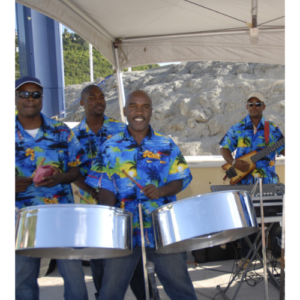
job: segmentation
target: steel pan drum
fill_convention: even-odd
[[[83,259],[106,258],[116,257],[128,255],[132,253],[132,215],[131,213],[118,208],[100,205],[68,204],[59,204],[57,205],[47,205],[33,206],[21,209],[17,214],[16,231],[16,254],[34,257],[60,259]]]
[[[249,235],[259,230],[252,202],[247,191],[226,191],[204,194],[191,197],[168,204],[161,207],[152,212],[152,216],[157,253],[173,253],[196,250],[226,243]]]

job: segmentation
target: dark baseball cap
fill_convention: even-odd
[[[33,83],[39,86],[43,89],[43,85],[42,87],[40,80],[36,78],[28,76],[23,76],[25,77],[20,78],[15,81],[15,90],[17,90],[19,88],[23,85],[29,83]]]

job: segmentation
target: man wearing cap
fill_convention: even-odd
[[[221,140],[220,143],[220,152],[224,159],[235,168],[243,172],[247,172],[250,164],[245,161],[236,159],[255,150],[259,152],[260,151],[268,146],[270,146],[283,138],[283,136],[279,128],[272,122],[266,121],[262,114],[266,107],[266,101],[263,95],[258,92],[253,92],[247,98],[246,110],[248,110],[248,115],[238,123],[232,126]],[[256,162],[256,168],[238,183],[244,185],[255,184],[257,178],[262,178],[262,183],[265,184],[277,183],[279,178],[275,171],[275,159],[276,155],[285,155],[284,145],[273,152]],[[246,257],[249,250],[248,245],[242,241],[242,247],[241,254],[242,258]],[[236,150],[235,158],[233,158],[232,153]],[[265,141],[265,136],[269,140]]]
[[[17,209],[37,205],[74,203],[71,187],[70,183],[77,179],[79,175],[79,166],[88,160],[84,150],[72,131],[63,123],[47,118],[42,112],[43,87],[39,79],[27,76],[16,80],[15,95],[16,105],[18,113],[15,122],[15,146],[16,200],[15,204]],[[40,262],[39,258],[16,255],[16,299],[28,300],[39,299],[39,289],[37,281],[39,273]],[[58,269],[64,280],[64,298],[70,300],[88,300],[81,260],[58,260],[57,265]],[[37,167],[43,161],[43,165],[50,165],[53,173],[49,176],[45,176],[41,182],[33,183],[33,175]],[[51,227],[49,223],[49,231]]]

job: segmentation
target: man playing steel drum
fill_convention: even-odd
[[[84,107],[86,117],[73,130],[75,135],[82,145],[89,158],[89,162],[80,168],[82,173],[74,183],[79,187],[80,194],[84,197],[80,203],[87,204],[84,199],[88,200],[90,204],[98,204],[94,199],[97,197],[98,189],[93,188],[84,182],[92,163],[98,152],[101,146],[105,141],[110,139],[114,135],[125,130],[126,125],[119,121],[108,117],[104,114],[106,107],[106,102],[104,92],[96,85],[88,85],[82,90],[81,94],[80,105]],[[96,290],[95,297],[98,298],[103,276],[103,267],[104,259],[91,259],[90,264],[94,283]],[[142,272],[142,265],[141,261],[130,283],[131,289],[138,300],[144,299],[145,295],[144,280],[137,275],[138,271]]]
[[[15,205],[19,209],[34,205],[63,204],[74,203],[72,191],[70,183],[74,181],[79,175],[79,165],[89,161],[81,145],[70,129],[63,123],[47,118],[42,112],[43,88],[39,79],[27,76],[16,80],[15,93],[16,106],[18,111],[15,122],[15,145],[16,199]],[[37,281],[40,267],[40,258],[29,257],[16,254],[16,281],[15,285],[16,291],[16,299],[23,300],[39,300],[39,289]],[[81,260],[63,260],[57,259],[58,269],[64,280],[64,298],[68,300],[88,300],[88,297]],[[53,173],[52,175],[44,177],[42,181],[33,183],[32,175],[41,161],[46,165],[50,165]],[[52,228],[49,223],[49,231]]]
[[[176,194],[188,186],[192,178],[190,171],[185,160],[176,144],[168,137],[154,131],[149,124],[152,113],[152,102],[148,94],[143,91],[137,90],[128,95],[124,109],[124,114],[129,122],[124,132],[117,134],[104,143],[95,159],[87,178],[86,183],[95,188],[100,188],[97,199],[100,204],[123,208],[133,214],[133,253],[125,257],[106,259],[104,267],[104,272],[100,294],[98,300],[120,300],[124,298],[128,285],[141,256],[141,238],[138,205],[142,203],[143,217],[143,222],[147,259],[155,264],[155,271],[167,294],[173,300],[193,300],[197,299],[186,265],[187,253],[165,254],[155,254],[155,241],[150,213],[162,205],[176,201]],[[128,178],[126,174],[134,179],[135,183]]]

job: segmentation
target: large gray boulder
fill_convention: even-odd
[[[172,137],[179,146],[184,155],[219,155],[218,143],[229,128],[247,115],[246,104],[246,98],[252,91],[258,91],[265,96],[267,104],[264,114],[265,118],[278,125],[284,134],[285,130],[284,116],[285,112],[285,81],[284,76],[285,68],[281,65],[275,65],[247,63],[213,62],[190,62],[171,65],[144,71],[123,72],[125,95],[137,89],[145,90],[153,100],[153,112],[151,124],[155,130]],[[91,83],[84,83],[80,85],[65,87],[67,115],[64,121],[81,121],[84,117],[84,110],[78,103],[71,105],[79,98],[82,88]],[[101,85],[106,97],[107,103],[106,115],[120,120],[120,111],[118,99],[118,91],[116,74],[105,81],[105,85]],[[95,84],[99,83],[102,79],[98,78]]]

